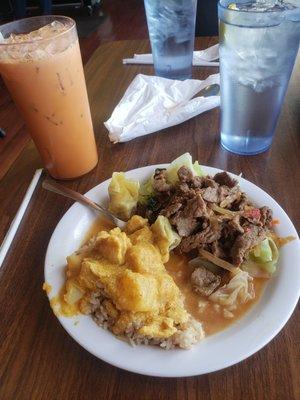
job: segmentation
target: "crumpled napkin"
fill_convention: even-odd
[[[130,84],[121,100],[114,110],[110,118],[104,124],[109,132],[109,138],[113,143],[121,142],[125,142],[144,135],[179,124],[201,113],[220,105],[220,96],[198,97],[193,98],[200,90],[211,84],[219,84],[219,74],[210,75],[205,81],[190,79],[182,81],[163,78],[161,77],[138,74]]]
[[[198,51],[193,51],[193,66],[219,66],[219,62],[213,61],[219,59],[219,45],[217,44],[204,50]],[[123,59],[123,64],[153,64],[153,58],[152,54],[134,54],[134,57],[132,58]]]

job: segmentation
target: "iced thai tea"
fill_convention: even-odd
[[[68,179],[80,176],[94,168],[97,163],[98,159],[81,57],[75,23],[72,19],[66,17],[50,16],[29,18],[0,26],[0,72],[9,91],[23,118],[40,153],[45,166],[53,177],[61,179]]]

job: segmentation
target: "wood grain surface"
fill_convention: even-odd
[[[42,189],[39,183],[10,250],[0,271],[0,400],[115,399],[129,400],[151,399],[230,400],[237,399],[300,400],[300,313],[298,308],[280,334],[259,352],[243,362],[225,370],[197,377],[180,379],[165,379],[146,377],[130,373],[111,366],[91,355],[77,344],[62,328],[50,308],[46,295],[42,292],[44,258],[48,242],[57,223],[72,202]],[[300,195],[299,175],[300,165],[300,70],[299,59],[291,81],[272,148],[264,154],[250,157],[237,156],[222,149],[219,142],[219,110],[213,110],[175,127],[127,143],[114,145],[109,142],[103,123],[109,116],[133,78],[138,73],[153,74],[152,66],[122,66],[121,59],[136,53],[148,52],[149,44],[145,41],[125,41],[105,44],[98,49],[86,65],[85,71],[100,159],[96,169],[81,179],[65,182],[65,185],[84,192],[111,176],[113,171],[123,171],[151,164],[168,162],[184,152],[188,151],[203,164],[239,173],[265,190],[278,201],[290,216],[299,231],[300,225],[299,199]],[[13,218],[36,168],[40,167],[40,158],[31,143],[23,152],[2,180],[0,187],[0,243]],[[194,67],[194,77],[204,79],[217,69]],[[215,39],[206,38],[197,42],[197,48],[205,48],[214,43]]]

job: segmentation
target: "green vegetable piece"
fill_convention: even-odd
[[[196,176],[203,176],[204,174],[201,167],[197,161],[193,164],[192,160],[192,156],[188,153],[185,153],[173,161],[167,169],[167,181],[172,184],[175,184],[178,180],[177,172],[180,167],[185,166],[189,168],[193,173]]]
[[[258,245],[253,248],[250,252],[247,259],[242,265],[241,268],[252,276],[266,278],[271,276],[276,270],[279,254],[278,249],[274,241],[270,238],[267,238]]]

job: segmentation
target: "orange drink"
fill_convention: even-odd
[[[39,151],[45,166],[54,178],[63,179],[71,179],[82,175],[88,172],[96,166],[98,158],[91,117],[75,22],[70,18],[58,16],[35,17],[13,22],[0,26],[0,72],[8,89],[24,120]]]

